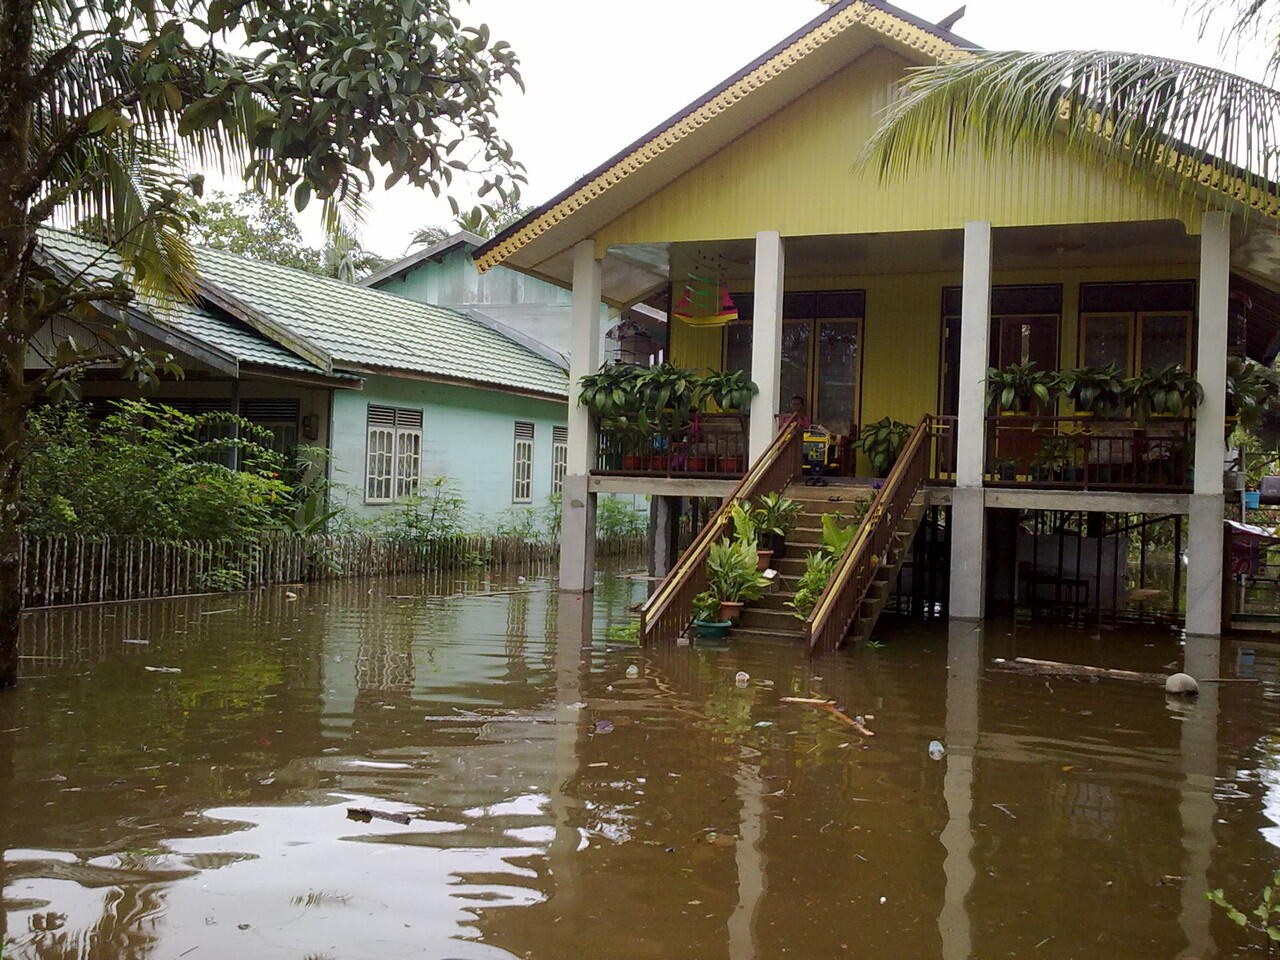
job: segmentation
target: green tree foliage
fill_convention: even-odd
[[[245,191],[235,197],[219,192],[195,203],[191,240],[197,244],[223,250],[252,259],[317,272],[320,261],[319,252],[306,244],[289,201],[280,197],[269,197],[253,191]]]
[[[1280,157],[1274,149],[1280,94],[1271,82],[1258,83],[1227,71],[1173,59],[1115,51],[1078,50],[1043,53],[1016,51],[977,51],[939,64],[913,69],[862,155],[886,177],[899,176],[923,163],[948,160],[970,149],[1007,165],[1011,155],[1038,165],[1062,150],[1090,164],[1110,164],[1133,182],[1178,195],[1198,184],[1223,184],[1224,194],[1246,197],[1253,190],[1267,191],[1280,174]],[[1280,66],[1280,0],[1185,0],[1192,13],[1200,17],[1202,31],[1221,27],[1225,49],[1259,37],[1272,46],[1268,81],[1273,81]],[[1231,181],[1236,177],[1243,183],[1238,194]]]
[[[29,419],[29,452],[23,467],[25,530],[35,535],[135,535],[171,541],[246,536],[285,522],[296,508],[292,488],[281,478],[283,459],[265,445],[271,434],[228,412],[191,416],[161,405],[140,401],[119,401],[101,423],[94,423],[83,405],[66,403],[44,406],[32,412]],[[239,461],[240,469],[231,469],[232,457]]]
[[[491,203],[512,201],[524,176],[494,124],[498,91],[506,80],[519,84],[518,61],[508,44],[492,37],[488,26],[463,24],[447,0],[317,0],[307,3],[243,0],[6,0],[0,7],[0,688],[16,681],[21,479],[27,413],[40,395],[91,364],[115,363],[144,380],[169,358],[140,349],[114,321],[139,290],[144,296],[192,296],[197,269],[187,239],[190,199],[202,185],[189,171],[212,168],[242,176],[252,189],[269,196],[290,196],[299,210],[318,197],[331,228],[359,209],[360,196],[381,177],[387,186],[403,181],[442,195],[462,186]],[[74,273],[52,259],[39,245],[37,230],[48,222],[93,222],[124,270]],[[25,365],[31,345],[53,317],[72,319],[87,332],[59,339],[40,372],[28,378]]]
[[[533,208],[516,200],[490,206],[478,206],[457,215],[451,225],[438,225],[421,228],[411,238],[409,248],[417,246],[428,246],[445,240],[456,232],[465,230],[485,238],[491,238],[528,214]]]

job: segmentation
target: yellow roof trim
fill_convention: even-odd
[[[484,253],[476,262],[479,271],[483,273],[506,260],[527,244],[567,218],[607,190],[674,146],[700,127],[855,25],[862,24],[891,39],[938,61],[947,61],[968,55],[966,51],[939,36],[863,0],[858,0],[820,24],[712,98],[633,150],[625,157],[515,233]]]

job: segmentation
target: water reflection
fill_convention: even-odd
[[[1151,686],[1004,673],[995,659],[1023,655],[1159,671],[1177,667],[1184,653],[1173,635],[1149,632],[1061,631],[995,624],[944,629],[892,624],[887,645],[812,661],[788,641],[644,650],[617,639],[642,583],[609,577],[592,600],[558,593],[548,580],[489,579],[477,574],[325,584],[290,600],[285,591],[51,612],[28,618],[24,688],[0,699],[0,926],[13,958],[255,957],[668,958],[1095,956],[1246,957],[1243,939],[1202,899],[1205,888],[1255,889],[1274,866],[1278,651],[1260,644],[1187,648],[1187,668],[1208,677],[1244,663],[1261,684],[1205,685],[1198,703],[1172,703]],[[828,713],[782,697],[832,698],[876,733],[866,738]],[[409,823],[348,820],[351,806],[410,815]],[[931,739],[947,745],[944,759],[930,759]]]

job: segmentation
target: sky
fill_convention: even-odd
[[[509,41],[521,58],[526,94],[513,87],[501,100],[498,126],[528,170],[524,200],[535,203],[546,200],[824,10],[818,0],[540,0],[472,0],[454,6],[464,21],[489,23],[495,37]],[[1186,0],[967,0],[967,15],[952,29],[963,37],[985,48],[1033,50],[1100,48],[1144,52],[1228,67],[1257,77],[1261,62],[1228,63],[1222,56],[1216,35],[1199,38],[1198,24],[1185,16]],[[425,191],[404,186],[374,193],[360,238],[365,246],[387,257],[401,257],[414,229],[451,221],[448,205]],[[934,23],[958,8],[963,0],[899,0],[902,9]],[[319,240],[318,226],[309,220],[304,227],[311,240]]]

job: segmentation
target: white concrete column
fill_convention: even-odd
[[[957,463],[956,486],[982,487],[985,462],[986,387],[985,380],[989,362],[989,338],[991,309],[992,247],[991,223],[983,221],[966,223],[964,229],[964,253],[960,340],[959,388],[956,434]]]
[[[985,509],[983,487],[986,444],[986,371],[988,366],[992,267],[992,234],[990,222],[981,221],[965,223],[960,345],[959,391],[955,440],[957,453],[956,486],[953,493],[951,529],[950,616],[960,619],[981,619],[985,612]]]
[[[594,584],[596,494],[588,492],[588,480],[595,456],[595,435],[589,411],[578,402],[580,379],[599,368],[600,306],[602,291],[601,261],[595,258],[594,240],[584,240],[574,247],[572,306],[570,340],[570,379],[567,420],[568,436],[566,475],[563,489],[560,552],[560,589],[579,592],[590,591]]]
[[[1223,573],[1223,468],[1225,456],[1226,374],[1230,264],[1230,216],[1216,211],[1202,216],[1196,375],[1204,392],[1204,400],[1196,410],[1193,494],[1191,498],[1189,523],[1186,630],[1191,635],[1218,636],[1221,629]]]
[[[780,379],[781,369],[784,269],[784,248],[779,231],[763,231],[756,234],[753,329],[751,373],[760,391],[751,404],[748,451],[750,461],[754,462],[771,443],[775,434],[775,416],[780,410]]]
[[[1209,878],[1216,841],[1214,830],[1218,812],[1214,795],[1218,764],[1219,684],[1203,683],[1197,698],[1183,702],[1170,700],[1170,710],[1181,714],[1180,733],[1180,755],[1183,778],[1179,801],[1179,812],[1182,828],[1183,863],[1181,873],[1186,877],[1181,886],[1179,922],[1187,942],[1187,949],[1178,955],[1186,958],[1215,956],[1216,945],[1211,932],[1214,909],[1205,898],[1205,892],[1211,889]],[[1221,641],[1216,638],[1188,638],[1184,651],[1184,671],[1197,678],[1221,676]]]

